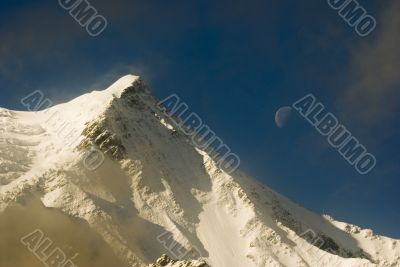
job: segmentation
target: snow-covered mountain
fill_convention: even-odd
[[[376,235],[372,231],[312,213],[239,171],[229,174],[220,169],[212,157],[192,144],[189,139],[157,106],[158,100],[153,97],[144,82],[136,76],[127,75],[105,90],[83,95],[69,102],[36,112],[23,112],[0,109],[0,236],[0,267],[43,266],[41,262],[20,244],[19,239],[35,229],[41,229],[54,241],[77,266],[147,266],[152,263],[156,266],[206,266],[203,260],[213,267],[287,266],[292,267],[312,266],[354,267],[363,266],[400,266],[400,241]],[[100,151],[105,155],[104,162],[95,169],[87,166],[101,159]],[[181,261],[176,262],[166,257],[159,258],[163,253]]]

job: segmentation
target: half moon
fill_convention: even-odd
[[[276,124],[279,128],[283,128],[287,123],[289,120],[291,116],[292,110],[292,108],[288,106],[283,106],[285,107],[281,107],[276,113],[275,116],[275,120]]]

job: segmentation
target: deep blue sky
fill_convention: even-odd
[[[63,102],[90,90],[104,88],[120,76],[129,73],[139,74],[150,84],[155,95],[161,98],[176,93],[241,157],[243,170],[302,205],[316,212],[329,214],[337,219],[373,229],[378,233],[400,238],[400,196],[399,113],[400,25],[398,1],[358,1],[379,21],[376,30],[368,37],[360,38],[325,1],[272,0],[252,1],[172,1],[94,0],[90,1],[108,21],[109,27],[100,37],[92,38],[58,4],[56,0],[0,1],[0,107],[21,110],[20,99],[34,90],[41,89],[55,102]],[[274,122],[274,114],[279,107],[289,105],[307,93],[312,93],[377,157],[378,163],[373,172],[364,176],[359,174],[299,115],[295,114],[285,128],[279,129]]]

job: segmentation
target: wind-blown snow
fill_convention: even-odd
[[[164,254],[174,255],[158,240],[159,236],[168,232],[179,245],[182,251],[196,249],[209,264],[216,267],[285,266],[292,267],[313,266],[355,267],[368,266],[400,266],[400,241],[376,235],[370,230],[364,230],[352,225],[336,221],[328,216],[317,215],[299,206],[239,171],[229,175],[221,170],[207,153],[194,147],[186,136],[163,114],[156,107],[157,101],[149,92],[145,84],[136,76],[129,75],[122,78],[106,90],[86,94],[66,103],[38,112],[23,112],[0,109],[1,138],[0,143],[0,211],[11,209],[15,204],[23,206],[27,196],[39,197],[45,207],[54,209],[85,223],[109,246],[109,250],[129,266],[146,266]],[[106,154],[106,161],[94,172],[86,170],[81,162],[82,155],[90,144],[94,144]]]

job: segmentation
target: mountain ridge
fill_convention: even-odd
[[[209,154],[194,146],[187,137],[161,109],[157,108],[158,102],[142,79],[128,74],[106,90],[89,93],[63,104],[33,114],[15,111],[2,111],[2,126],[7,125],[8,132],[4,134],[5,143],[0,154],[0,214],[15,205],[25,205],[23,200],[30,194],[36,195],[45,208],[54,209],[70,217],[79,219],[107,244],[110,251],[129,266],[147,266],[164,253],[181,260],[193,256],[203,259],[212,266],[300,266],[400,266],[400,241],[375,235],[371,230],[364,230],[349,224],[338,222],[327,216],[319,216],[303,208],[238,170],[231,174],[222,171]],[[82,157],[93,148],[105,154],[105,161],[95,170],[88,170],[82,163]],[[73,127],[73,131],[68,131],[66,142],[60,140],[59,127],[64,124]],[[49,121],[57,111],[65,123]]]

